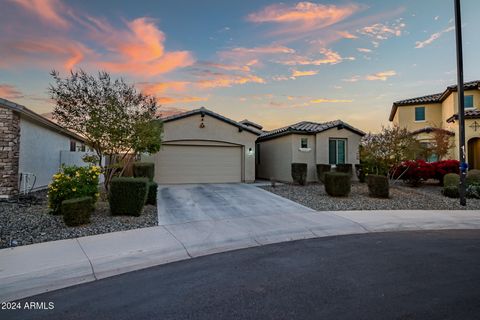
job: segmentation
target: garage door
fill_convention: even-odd
[[[163,145],[161,151],[155,155],[155,178],[158,183],[168,184],[185,183],[220,183],[241,182],[242,165],[241,156],[241,147],[198,146],[172,145]]]

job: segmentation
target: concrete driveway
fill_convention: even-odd
[[[198,221],[207,221],[247,217],[280,215],[292,213],[311,212],[315,212],[314,210],[254,186],[246,184],[190,184],[186,185],[160,185],[158,193],[158,217],[159,225],[166,225]]]
[[[175,239],[179,241],[191,257],[241,248],[256,246],[264,244],[330,235],[334,232],[347,233],[360,233],[367,232],[364,228],[349,219],[325,212],[320,213],[289,200],[252,185],[244,184],[193,184],[189,185],[160,185],[158,193],[158,217],[159,225],[165,228]]]

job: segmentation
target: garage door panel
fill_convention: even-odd
[[[161,151],[156,155],[155,160],[156,182],[161,183],[214,183],[241,182],[241,147],[196,146],[172,145],[164,145]]]

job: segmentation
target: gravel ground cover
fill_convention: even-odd
[[[274,187],[268,186],[261,187],[264,189],[271,192],[316,210],[321,211],[360,210],[413,210],[417,209],[434,210],[451,210],[474,209],[480,209],[480,199],[467,199],[467,207],[460,206],[458,199],[447,198],[442,195],[440,186],[427,183],[417,188],[408,187],[401,183],[390,188],[390,199],[384,199],[372,198],[368,196],[368,189],[367,185],[363,183],[353,182],[351,192],[349,196],[344,198],[337,198],[327,195],[324,189],[324,185],[319,183],[314,183],[303,186],[291,184],[285,184]]]
[[[87,225],[76,227],[68,227],[64,224],[62,216],[57,216],[49,214],[46,198],[46,192],[40,192],[35,194],[35,200],[31,205],[5,202],[0,202],[0,248],[4,248],[42,242],[86,236],[111,232],[155,226],[158,224],[156,206],[146,205],[141,217],[119,216],[111,216],[107,202],[97,201],[96,211],[91,215],[91,223]]]

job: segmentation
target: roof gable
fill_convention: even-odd
[[[263,134],[259,137],[259,141],[267,140],[275,138],[289,134],[316,134],[333,128],[342,129],[346,129],[351,131],[362,136],[366,134],[363,131],[359,130],[340,120],[332,121],[321,123],[306,121],[299,122],[294,124],[269,131]]]
[[[225,117],[208,109],[203,107],[167,117],[160,119],[164,122],[169,122],[177,120],[196,115],[200,114],[204,114],[225,122],[238,128],[241,130],[245,130],[258,136],[258,135],[262,134],[254,128],[251,128],[243,124],[231,119]]]
[[[399,106],[403,106],[423,104],[441,103],[453,92],[457,91],[457,85],[451,85],[446,88],[446,90],[440,93],[433,94],[420,97],[406,99],[404,100],[395,101],[392,106],[391,111],[389,118],[389,121],[393,121],[397,110]],[[474,80],[476,81],[464,82],[464,90],[471,90],[480,89],[480,80]]]

